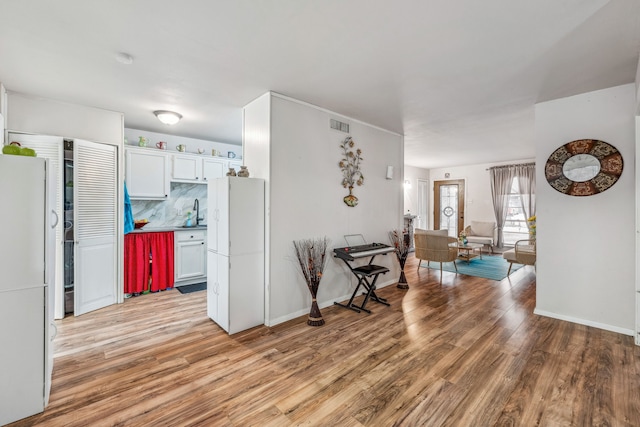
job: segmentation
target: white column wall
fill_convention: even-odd
[[[331,241],[327,254],[328,258],[318,295],[319,306],[324,307],[350,296],[355,284],[345,265],[332,257],[332,247],[345,245],[343,236],[347,234],[362,233],[369,242],[388,242],[388,232],[403,226],[403,194],[402,190],[403,164],[403,137],[313,106],[271,93],[270,115],[269,159],[260,159],[270,163],[269,179],[269,270],[270,302],[268,324],[276,324],[308,313],[311,302],[309,292],[300,270],[293,246],[294,240],[327,236]],[[341,186],[342,173],[338,165],[342,155],[340,144],[347,134],[330,129],[329,123],[331,117],[351,124],[350,133],[364,160],[361,168],[365,178],[365,185],[353,189],[360,202],[355,208],[347,207],[342,200],[349,192]],[[396,283],[399,276],[398,264],[394,254],[376,257],[376,263],[389,267],[392,272],[380,277],[380,286]],[[245,154],[247,162],[260,161],[257,157],[264,157],[264,147],[257,147],[245,137]],[[252,133],[255,127],[263,127],[266,119],[251,120],[249,110],[245,108],[245,135]],[[394,179],[386,180],[387,165],[394,167]],[[266,139],[251,137],[254,141]],[[264,169],[255,165],[256,171]],[[265,102],[261,97],[256,102]]]
[[[270,259],[270,238],[271,234],[270,223],[270,198],[271,148],[270,144],[271,120],[271,93],[266,93],[243,108],[243,136],[244,164],[248,169],[252,177],[265,179],[265,294],[265,325],[271,326],[270,316],[271,310],[270,274],[271,270]]]
[[[635,232],[635,86],[630,84],[538,104],[536,108],[536,130],[537,196],[537,297],[535,313],[634,336],[634,314]],[[616,147],[622,155],[624,162],[623,174],[616,184],[603,193],[587,197],[572,197],[557,192],[545,181],[544,166],[550,154],[559,147],[570,141],[583,138],[600,139]]]

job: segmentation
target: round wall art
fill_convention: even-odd
[[[619,151],[611,145],[601,140],[583,139],[569,142],[555,150],[548,159],[545,168],[545,176],[550,185],[559,192],[572,196],[588,196],[603,192],[615,184],[623,172],[623,160]]]

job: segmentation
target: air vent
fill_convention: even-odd
[[[349,124],[338,121],[334,119],[330,119],[330,126],[331,128],[342,132],[349,133]]]

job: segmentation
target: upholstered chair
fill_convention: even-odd
[[[467,237],[468,242],[473,243],[479,243],[484,245],[489,246],[491,253],[493,253],[494,238],[496,229],[496,223],[494,222],[471,221],[471,224],[465,228],[465,233]]]
[[[509,276],[513,263],[516,263],[526,265],[533,265],[535,268],[536,260],[536,240],[523,239],[525,240],[518,240],[515,244],[514,248],[504,252],[503,257],[510,263],[507,275]]]
[[[417,229],[414,231],[415,247],[415,256],[418,260],[418,273],[420,267],[421,261],[427,261],[427,266],[432,261],[440,263],[440,270],[442,275],[442,262],[453,262],[457,273],[457,266],[455,262],[458,255],[458,250],[456,246],[451,247],[449,244],[457,242],[456,238],[448,236],[448,230],[427,230]]]

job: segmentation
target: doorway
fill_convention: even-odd
[[[417,187],[418,192],[417,197],[417,221],[416,228],[424,229],[428,229],[428,196],[429,198],[428,189],[428,181],[423,179],[417,179]]]
[[[444,181],[434,181],[434,229],[447,229],[449,236],[457,238],[459,234],[464,228],[464,208],[465,180],[446,180]]]

